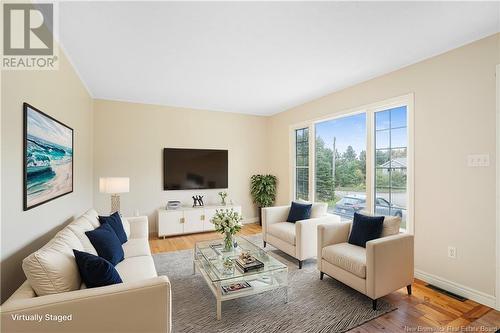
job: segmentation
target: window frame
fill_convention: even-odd
[[[406,106],[407,112],[407,170],[407,204],[406,229],[401,229],[402,232],[414,234],[414,111],[414,93],[408,94],[361,106],[337,112],[299,123],[290,126],[290,181],[290,200],[293,201],[296,197],[296,191],[295,187],[296,181],[295,130],[308,127],[309,137],[309,185],[308,187],[309,191],[308,200],[315,203],[315,185],[316,181],[315,176],[315,128],[316,124],[321,122],[338,119],[362,113],[366,113],[366,209],[372,213],[375,211],[375,170],[376,166],[375,155],[375,113],[402,106]]]
[[[296,148],[296,131],[301,129],[308,128],[308,146],[309,150],[308,161],[308,170],[309,180],[308,188],[309,192],[308,199],[312,201],[310,196],[311,192],[311,162],[312,158],[311,145],[311,126],[309,122],[303,122],[290,126],[289,133],[289,151],[290,161],[289,165],[290,167],[289,171],[291,176],[290,179],[291,180],[289,185],[290,201],[295,201],[297,192],[296,191],[296,170],[297,166],[296,161],[297,161]]]
[[[371,183],[370,188],[370,194],[372,198],[369,202],[374,202],[376,187],[376,175],[375,171],[376,167],[376,162],[375,158],[376,148],[375,146],[376,142],[375,137],[376,133],[375,122],[375,113],[380,112],[399,107],[406,106],[407,118],[406,130],[407,138],[407,165],[406,170],[407,174],[406,195],[407,206],[406,225],[407,225],[406,229],[400,229],[400,231],[412,234],[414,233],[414,135],[414,120],[413,116],[414,100],[414,94],[408,94],[374,104],[369,109],[371,116],[371,132],[369,133],[370,139],[370,149],[371,153],[370,159],[372,164],[370,168],[371,175],[370,178]],[[372,206],[370,210],[371,214],[375,212],[375,206]]]
[[[303,131],[307,129],[308,133],[307,142],[308,147],[307,162],[307,166],[308,176],[309,178],[310,177],[309,173],[310,163],[310,143],[309,126],[305,126],[307,127],[300,127],[293,130],[294,142],[294,164],[295,162],[294,169],[294,200],[297,200],[297,170],[301,168],[306,168],[303,166],[298,166],[297,163],[297,156],[298,158],[297,149],[297,132],[302,130]],[[307,201],[310,198],[309,185],[310,182],[308,178],[308,190]]]

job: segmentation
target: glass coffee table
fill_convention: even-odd
[[[232,252],[223,252],[223,240],[219,239],[199,242],[195,244],[193,267],[194,275],[197,269],[201,274],[217,300],[217,319],[221,320],[221,310],[222,302],[233,299],[262,293],[281,288],[284,288],[285,300],[285,304],[288,300],[287,288],[288,282],[288,270],[287,266],[256,245],[242,237],[234,237],[237,244]],[[223,263],[229,259],[236,259],[244,251],[249,253],[264,264],[262,268],[244,273],[235,263],[232,268]],[[247,287],[236,291],[227,290],[239,284]]]

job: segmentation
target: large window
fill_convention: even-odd
[[[328,203],[328,212],[339,215],[344,219],[352,219],[355,212],[365,211],[379,215],[400,216],[402,220],[401,228],[413,231],[412,214],[413,210],[412,121],[413,95],[411,94],[364,106],[343,115],[314,121],[293,129],[295,176],[293,180],[295,199],[303,199],[311,201]]]
[[[366,113],[354,115],[316,123],[315,128],[316,139],[315,144],[315,201],[328,202],[328,212],[337,214],[346,219],[352,219],[354,212],[366,209]]]
[[[309,136],[309,132],[308,128],[303,128],[295,130],[295,199],[309,200]]]
[[[407,194],[407,149],[408,145],[407,134],[407,106],[399,107],[377,112],[375,114],[375,157],[376,161],[375,170],[375,213],[383,215],[389,215],[400,216],[402,219],[402,229],[406,228]]]

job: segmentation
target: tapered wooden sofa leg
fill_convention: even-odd
[[[265,248],[267,244],[266,241],[263,241],[263,247]]]
[[[407,291],[408,295],[412,295],[412,285],[408,285],[407,287]]]
[[[299,269],[302,269],[302,265],[303,261],[301,260],[298,261],[299,265]]]
[[[375,300],[372,300],[372,306],[373,310],[376,310],[377,308],[377,299],[373,299]]]
[[[323,280],[324,274],[323,272],[320,272],[320,280]]]

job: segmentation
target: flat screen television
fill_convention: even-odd
[[[228,187],[228,150],[192,149],[164,148],[164,190],[183,190],[206,189],[223,189]]]

